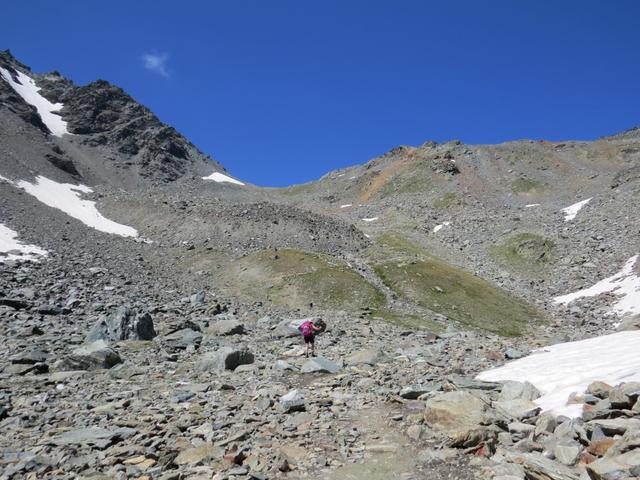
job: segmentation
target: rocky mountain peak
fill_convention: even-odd
[[[201,177],[214,171],[224,171],[223,167],[201,151],[172,127],[161,122],[158,117],[119,87],[101,79],[79,87],[56,71],[46,74],[34,74],[28,67],[17,60],[8,49],[0,53],[0,65],[16,83],[20,84],[16,71],[34,80],[40,96],[53,104],[63,105],[54,113],[65,121],[67,134],[61,142],[73,142],[80,151],[75,163],[84,163],[86,168],[99,175],[98,179],[122,188],[130,189],[149,184],[168,183],[184,178]],[[21,96],[5,78],[0,84],[0,104],[21,119],[46,134],[51,133],[34,106]],[[31,134],[25,130],[24,134],[27,138]],[[25,138],[26,143],[34,140]]]

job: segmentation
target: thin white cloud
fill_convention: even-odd
[[[168,59],[169,57],[167,53],[146,53],[142,56],[142,60],[144,68],[151,71],[156,73],[165,78],[170,78],[170,73],[167,66]]]

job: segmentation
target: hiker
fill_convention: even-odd
[[[305,355],[308,359],[309,351],[311,351],[311,355],[315,357],[314,343],[315,341],[315,332],[319,332],[324,329],[320,326],[316,325],[313,320],[310,319],[303,322],[299,327],[299,329],[303,336],[305,344]],[[318,322],[320,324],[325,324],[320,318]]]

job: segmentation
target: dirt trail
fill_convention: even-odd
[[[416,450],[409,444],[409,439],[400,434],[397,428],[389,425],[393,420],[389,419],[390,412],[379,409],[362,410],[353,419],[354,425],[360,433],[366,447],[364,461],[357,463],[348,463],[328,473],[313,477],[325,480],[388,480],[401,479],[406,480],[420,478],[415,475],[415,466]]]

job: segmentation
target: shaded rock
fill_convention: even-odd
[[[534,433],[535,436],[538,436],[544,433],[553,433],[557,425],[557,421],[554,415],[548,412],[546,412],[541,414],[538,418],[536,422]]]
[[[587,393],[595,396],[602,399],[609,397],[609,394],[613,387],[603,382],[596,381],[591,383],[588,387],[586,391]]]
[[[89,427],[69,431],[61,433],[47,441],[47,443],[58,446],[75,445],[93,445],[99,448],[104,448],[117,441],[129,438],[137,433],[137,430],[129,428],[119,428],[111,430],[97,427]]]
[[[134,310],[126,306],[121,306],[113,313],[107,317],[99,320],[94,326],[87,336],[85,341],[90,342],[98,340],[116,341],[129,340],[152,340],[156,335],[152,318],[149,313],[145,313],[139,314]]]
[[[515,400],[495,401],[492,405],[497,411],[512,418],[519,419],[529,418],[537,415],[542,409],[534,403],[528,400],[517,399]]]
[[[40,350],[30,350],[28,351],[24,351],[10,357],[11,363],[16,364],[28,364],[43,363],[47,361],[48,355],[44,352]]]
[[[249,350],[230,347],[225,347],[217,351],[204,355],[196,366],[196,370],[201,372],[210,371],[215,371],[234,370],[241,365],[250,364],[254,362],[254,355]]]
[[[215,335],[225,336],[230,335],[241,334],[245,334],[245,329],[244,325],[235,319],[225,319],[223,320],[218,320],[211,323],[207,330],[208,333]]]
[[[91,370],[104,369],[108,369],[117,364],[122,362],[120,355],[112,348],[107,345],[103,340],[99,340],[87,345],[74,350],[70,355],[55,363],[56,370],[61,371]]]
[[[588,430],[592,430],[596,427],[598,427],[608,436],[619,435],[623,435],[627,430],[631,430],[635,431],[640,430],[640,419],[632,418],[616,418],[614,419],[597,419],[586,423],[585,426]]]
[[[414,399],[418,399],[421,395],[432,392],[441,391],[442,389],[442,385],[437,383],[432,384],[422,385],[409,385],[405,387],[400,391],[400,395],[402,398],[414,400]]]
[[[190,328],[183,328],[167,335],[162,338],[161,342],[164,348],[171,351],[181,350],[185,350],[190,347],[198,349],[202,341],[203,336],[201,332]]]
[[[279,402],[280,409],[285,413],[297,412],[306,411],[306,403],[304,397],[300,391],[295,389],[280,397]]]
[[[526,354],[518,350],[512,348],[508,348],[504,353],[505,358],[508,359],[516,359],[523,358]]]
[[[609,393],[609,400],[613,409],[629,409],[633,407],[640,395],[640,382],[629,382],[612,389]]]

